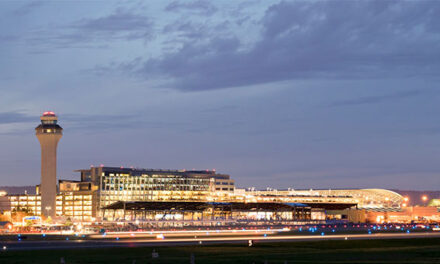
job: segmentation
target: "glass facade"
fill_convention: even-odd
[[[126,173],[109,170],[105,170],[101,173],[100,182],[100,206],[106,206],[118,201],[162,201],[185,200],[203,200],[208,194],[210,190],[210,177],[194,176],[183,175],[178,171],[134,171],[131,173]]]

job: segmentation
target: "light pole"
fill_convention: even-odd
[[[421,199],[422,199],[424,207],[425,206],[428,204],[426,204],[428,200],[428,196],[427,195],[423,195]]]
[[[409,205],[408,201],[409,203],[409,198],[408,197],[404,197],[403,199],[404,203],[402,205],[403,207],[407,207]]]

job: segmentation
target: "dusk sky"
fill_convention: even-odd
[[[49,110],[57,114],[65,133],[58,146],[58,179],[79,179],[79,174],[72,171],[96,165],[173,169],[214,169],[235,179],[238,187],[311,188],[381,188],[431,190],[440,190],[440,1],[173,1],[0,1],[0,185],[34,185],[40,183],[40,147],[34,130],[42,113]]]

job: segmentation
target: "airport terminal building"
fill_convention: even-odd
[[[235,186],[234,181],[227,174],[219,174],[212,170],[175,170],[110,167],[99,166],[88,169],[77,170],[80,174],[80,181],[66,180],[58,180],[58,193],[56,197],[56,207],[55,216],[64,217],[80,221],[91,221],[101,217],[102,208],[121,201],[128,202],[157,201],[169,202],[174,201],[188,202],[195,201],[208,201],[212,193],[234,193]],[[36,194],[12,194],[8,195],[12,211],[25,210],[37,216],[41,216],[41,199],[40,188],[36,185]]]
[[[93,166],[88,169],[75,170],[80,174],[80,180],[59,180],[56,201],[56,217],[69,219],[82,222],[97,221],[143,220],[147,221],[158,220],[176,220],[176,216],[197,221],[201,219],[207,220],[220,219],[227,221],[232,221],[245,218],[261,221],[273,220],[286,221],[324,221],[326,217],[326,210],[343,210],[365,204],[365,199],[372,199],[379,203],[381,200],[372,194],[377,193],[383,196],[383,191],[350,190],[330,192],[326,191],[276,190],[257,191],[250,189],[236,189],[234,180],[227,174],[220,174],[213,170],[177,170],[126,168],[119,167]],[[37,194],[31,195],[8,195],[12,211],[16,210],[25,209],[35,215],[41,215],[41,196],[37,185]],[[392,192],[392,200],[398,200],[399,196]],[[361,193],[367,193],[370,197],[362,197]],[[167,219],[170,215],[174,215],[174,219]]]
[[[299,195],[277,191],[266,192],[262,193],[240,189],[236,189],[234,180],[227,174],[220,174],[213,170],[180,170],[146,169],[98,166],[87,169],[77,170],[80,175],[80,181],[64,180],[58,180],[58,193],[56,197],[56,217],[69,219],[82,222],[99,220],[134,219],[139,220],[139,216],[144,216],[144,220],[151,220],[156,219],[153,214],[162,215],[166,212],[177,211],[176,206],[182,211],[181,215],[195,220],[217,218],[222,215],[225,220],[241,219],[247,215],[251,219],[265,220],[269,219],[294,220],[324,220],[323,210],[332,208],[343,209],[357,206],[352,197],[347,196]],[[37,193],[33,195],[8,195],[12,211],[25,209],[35,215],[41,215],[41,198],[39,186],[36,187]]]
[[[292,189],[284,190],[269,189],[265,190],[245,189],[238,189],[229,175],[203,170],[167,170],[112,167],[99,166],[75,171],[80,173],[80,180],[59,180],[56,201],[56,217],[60,219],[69,219],[75,222],[139,222],[146,226],[167,226],[204,225],[248,223],[259,224],[287,224],[320,223],[330,219],[335,219],[353,222],[407,222],[420,220],[421,216],[434,220],[439,218],[438,210],[432,206],[432,212],[420,212],[424,208],[406,207],[404,197],[396,192],[380,189],[296,190]],[[37,194],[2,194],[2,208],[11,212],[23,210],[35,216],[41,216],[41,198],[39,186],[36,186]]]
[[[320,223],[330,219],[336,219],[357,222],[411,221],[419,219],[421,214],[409,208],[405,208],[405,201],[403,196],[392,191],[381,189],[346,189],[296,190],[292,189],[282,190],[271,189],[261,190],[236,188],[234,180],[227,174],[221,174],[211,170],[178,170],[129,168],[98,166],[76,171],[80,176],[78,181],[70,180],[58,180],[56,202],[56,217],[60,219],[69,219],[75,222],[102,222],[139,221],[147,225],[159,225],[180,226],[184,224],[210,225],[217,223],[228,224],[233,223],[278,224]],[[39,185],[36,194],[10,194],[6,195],[9,205],[2,206],[13,212],[23,210],[35,216],[41,216],[41,198]],[[433,219],[439,215],[429,212]]]
[[[36,216],[81,222],[114,221],[145,221],[159,223],[178,220],[202,223],[220,220],[224,222],[249,221],[265,223],[269,221],[294,223],[304,221],[325,221],[327,216],[333,211],[338,215],[345,215],[341,210],[354,209],[375,210],[385,208],[394,210],[406,205],[403,197],[395,192],[381,189],[306,190],[278,190],[269,188],[265,190],[245,189],[236,189],[235,182],[229,175],[218,173],[214,170],[179,170],[112,167],[101,165],[75,171],[81,175],[79,180],[56,180],[56,157],[57,144],[62,135],[62,128],[57,124],[58,119],[55,113],[48,111],[41,116],[41,123],[36,129],[36,134],[41,144],[41,184],[36,187],[36,194],[3,194],[1,206],[12,213],[21,211]],[[5,204],[5,196],[10,204]]]

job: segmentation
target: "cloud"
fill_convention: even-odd
[[[79,129],[91,133],[108,129],[114,129],[116,123],[119,128],[133,128],[137,126],[141,123],[137,115],[126,114],[116,115],[85,114],[75,113],[76,114],[67,113],[65,114],[58,115],[60,121],[60,125],[68,127],[69,130],[77,130]],[[18,112],[19,111],[13,111],[9,112],[0,112],[0,125],[6,126],[6,131],[0,130],[1,134],[17,134],[31,129],[39,124],[39,116],[35,115],[30,115]]]
[[[244,32],[232,34],[228,36],[211,34],[207,41],[183,42],[181,47],[156,58],[151,58],[134,67],[137,75],[146,78],[161,78],[170,81],[168,86],[183,91],[209,90],[243,86],[289,80],[315,78],[327,78],[346,79],[369,78],[434,77],[440,69],[440,51],[438,47],[440,36],[438,29],[440,22],[440,2],[432,1],[408,1],[402,2],[380,1],[312,1],[279,2],[269,7],[258,25],[260,29],[260,37],[247,49],[242,48]],[[174,9],[183,4],[175,4],[167,9]]]
[[[151,116],[147,116],[137,113],[111,114],[57,113],[59,120],[59,124],[67,131],[78,131],[88,134],[102,133],[105,131],[115,131],[115,127],[118,127],[118,131],[124,130],[155,129],[162,129],[178,131],[182,131],[190,133],[200,133],[213,130],[218,131],[230,131],[238,128],[242,128],[243,121],[239,119],[229,119],[225,122],[217,123],[211,120],[207,120],[204,122],[197,122],[193,120],[194,116],[184,117],[178,120],[165,120]],[[11,135],[26,134],[39,124],[40,115],[25,114],[18,111],[0,112],[0,135]],[[219,111],[224,108],[215,109],[211,108],[207,111]]]
[[[21,113],[19,112],[12,111],[10,112],[0,112],[0,125],[5,124],[22,123],[38,120],[38,117]]]
[[[34,31],[32,35],[27,40],[34,44],[44,45],[48,45],[54,48],[106,48],[111,41],[121,40],[123,41],[142,40],[146,41],[153,37],[153,21],[147,16],[127,11],[123,9],[117,9],[116,11],[108,15],[96,18],[88,18],[79,20],[66,27],[59,27],[51,29]]]
[[[152,20],[148,17],[141,15],[130,13],[123,10],[118,10],[110,15],[94,19],[84,19],[72,27],[85,34],[96,34],[108,36],[122,37],[128,40],[151,37],[153,24]]]
[[[80,114],[74,113],[76,114],[64,114],[60,116],[60,121],[64,122],[69,128],[69,130],[81,130],[90,133],[110,129],[114,129],[116,125],[120,128],[134,128],[139,121],[137,120],[135,115],[112,115]]]
[[[183,1],[174,1],[167,5],[165,8],[166,11],[177,12],[189,12],[193,14],[205,15],[208,16],[214,14],[218,9],[209,1],[200,0],[198,1],[189,2]]]
[[[166,34],[171,34],[176,33],[178,34],[177,38],[196,39],[201,39],[208,34],[207,33],[208,29],[210,28],[201,23],[195,23],[192,21],[188,21],[176,20],[176,21],[167,25],[163,28],[163,33]]]
[[[18,16],[22,16],[26,15],[30,13],[36,9],[44,5],[44,2],[42,1],[32,1],[25,3],[25,4],[18,8],[13,12],[13,14]]]
[[[380,103],[386,101],[407,98],[417,96],[423,93],[419,90],[412,90],[410,91],[405,91],[399,92],[392,94],[387,95],[371,96],[362,97],[354,99],[340,101],[330,104],[330,106],[353,106],[358,105],[371,104]]]
[[[30,124],[36,120],[38,120],[38,116],[35,116],[22,113],[18,111],[10,111],[8,112],[0,112],[0,135],[22,135],[28,133],[30,129],[32,132],[34,126]]]
[[[19,40],[19,37],[15,35],[7,34],[9,35],[0,35],[0,43],[5,42],[10,42]]]

